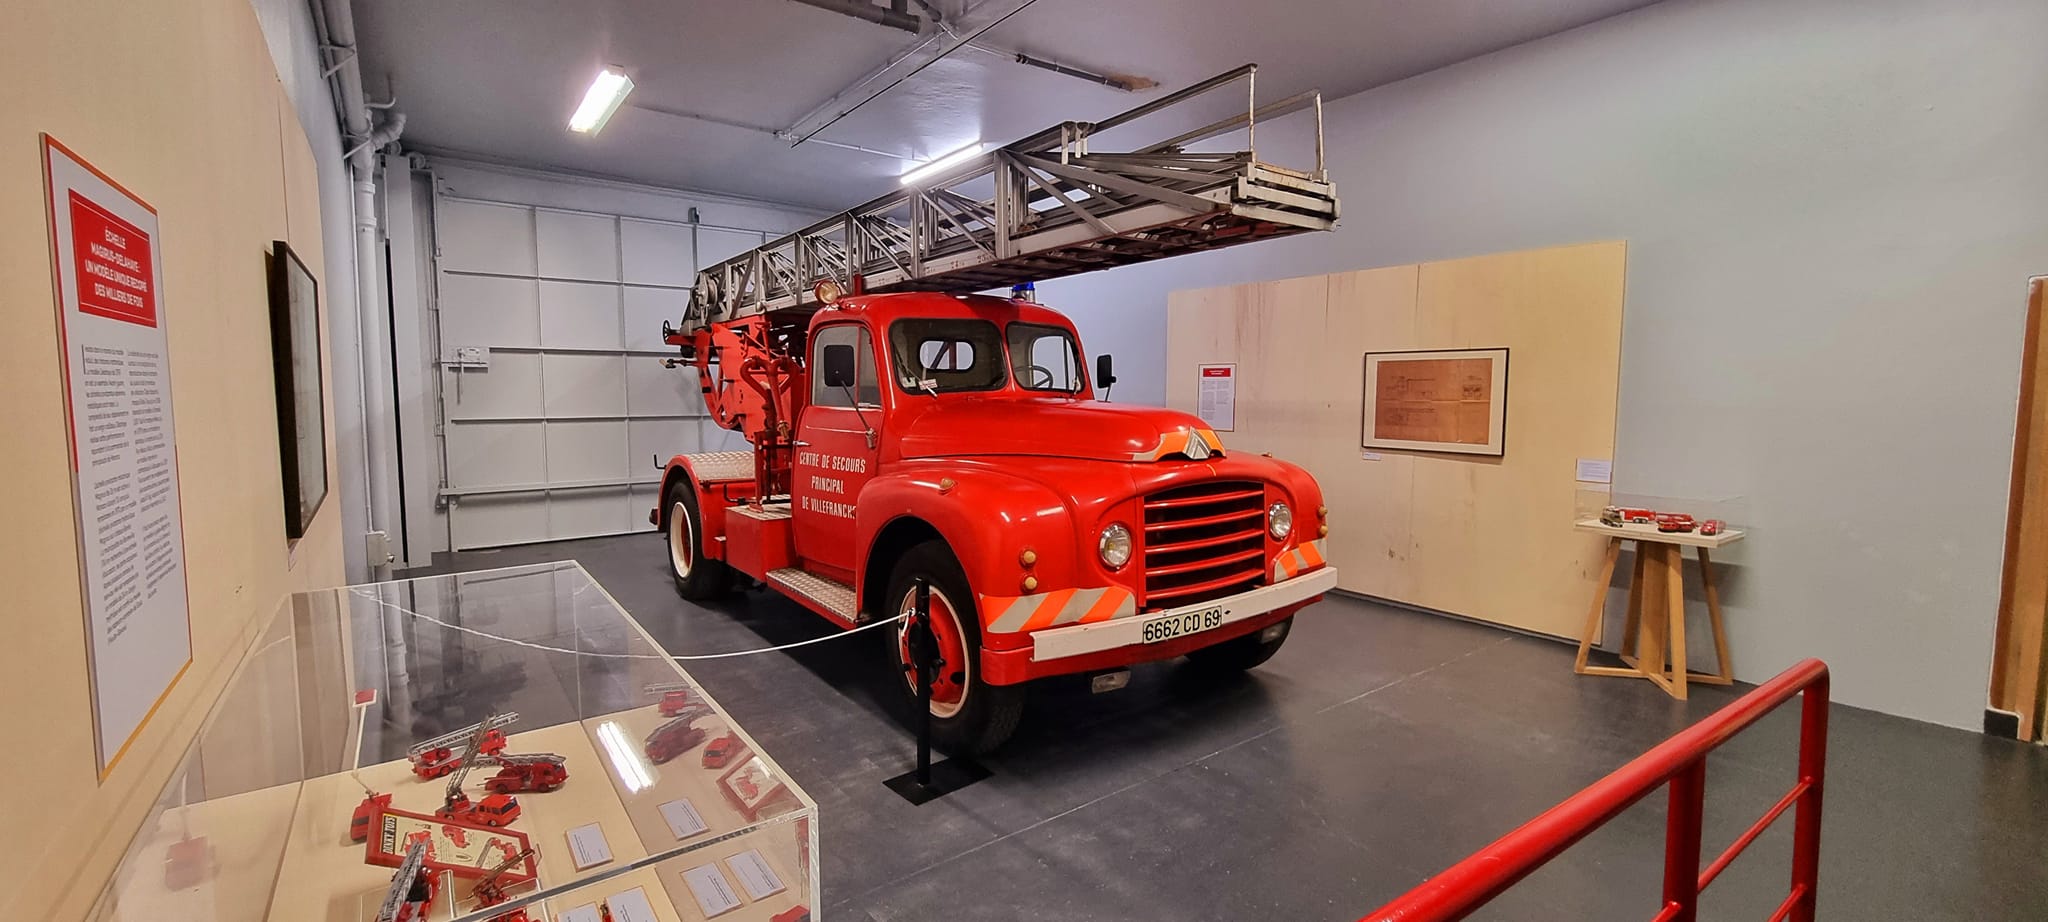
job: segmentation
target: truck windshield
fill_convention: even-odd
[[[986,320],[953,318],[902,319],[891,324],[889,335],[897,382],[907,392],[935,391],[939,393],[996,390],[1006,383],[1001,334],[995,323]]]
[[[1007,336],[1012,372],[1020,386],[1028,390],[1060,392],[1070,394],[1079,393],[1084,384],[1077,348],[1070,334],[1063,328],[1039,324],[1013,323],[1008,326]]]

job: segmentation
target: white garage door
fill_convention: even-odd
[[[679,320],[697,267],[763,243],[763,232],[441,197],[436,217],[439,346],[445,487],[452,547],[464,549],[644,530],[661,476],[653,461],[683,451],[742,449],[745,441],[708,421],[692,370],[664,368],[660,361],[676,353],[659,339],[662,320]]]

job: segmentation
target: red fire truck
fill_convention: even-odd
[[[935,737],[952,751],[982,752],[1003,742],[1019,720],[1026,681],[1058,675],[1116,673],[1134,664],[1185,655],[1212,668],[1247,669],[1274,655],[1297,613],[1336,583],[1324,550],[1328,514],[1317,482],[1296,464],[1233,448],[1190,413],[1105,402],[1112,364],[1102,355],[1091,379],[1073,322],[1032,300],[964,293],[1098,268],[1332,227],[1336,193],[1321,171],[1289,171],[1241,154],[1183,153],[1194,132],[1123,155],[1090,150],[1088,136],[1251,73],[1248,67],[1103,122],[1062,125],[700,272],[681,326],[663,330],[696,377],[714,420],[745,435],[753,450],[676,455],[666,466],[660,504],[649,519],[668,534],[674,583],[685,599],[710,599],[741,576],[760,581],[846,629],[910,610],[916,581],[927,580],[943,666],[930,692]],[[891,651],[911,693],[906,626],[897,626]]]

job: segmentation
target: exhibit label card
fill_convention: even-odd
[[[716,916],[740,906],[743,902],[716,864],[707,864],[683,871],[683,876],[702,912],[707,918]]]
[[[602,915],[597,905],[593,903],[572,908],[559,914],[556,922],[602,922]]]
[[[610,896],[605,901],[613,922],[660,922],[643,888],[636,887]]]
[[[106,773],[192,659],[182,525],[163,298],[162,241],[155,210],[45,134],[43,150],[61,345],[77,533],[100,776]],[[251,259],[251,283],[261,268]]]
[[[569,829],[566,833],[575,868],[580,871],[609,862],[614,858],[599,824],[593,823]]]
[[[725,859],[726,863],[739,879],[742,886],[753,900],[759,900],[784,890],[785,886],[757,849],[750,849]]]
[[[662,803],[659,808],[666,822],[677,839],[684,839],[707,831],[708,826],[688,799],[681,799]]]
[[[1197,399],[1197,416],[1212,429],[1219,431],[1234,431],[1235,390],[1235,364],[1203,364],[1198,367],[1199,376]]]
[[[1576,463],[1576,471],[1575,478],[1577,482],[1605,484],[1611,483],[1611,471],[1612,465],[1610,459],[1593,459],[1579,458]]]

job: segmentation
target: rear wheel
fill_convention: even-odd
[[[678,594],[684,599],[695,601],[713,598],[725,592],[731,584],[732,570],[722,561],[709,559],[702,552],[702,520],[695,491],[685,477],[669,486],[664,503],[667,509],[667,541],[670,552],[672,577]]]
[[[928,541],[913,548],[896,563],[885,597],[894,615],[914,611],[917,579],[923,577],[930,585],[930,616],[942,666],[932,686],[931,715],[934,741],[943,749],[962,755],[979,755],[995,749],[1014,732],[1023,711],[1024,691],[1022,685],[998,686],[985,683],[979,669],[980,627],[966,580],[956,559],[942,541]],[[890,663],[914,709],[918,698],[910,648],[910,619],[903,620],[891,634]]]
[[[1292,616],[1264,629],[1209,647],[1187,653],[1190,664],[1202,670],[1218,673],[1241,672],[1256,667],[1271,658],[1280,648],[1291,632]],[[1270,633],[1278,634],[1269,640],[1261,639]]]

